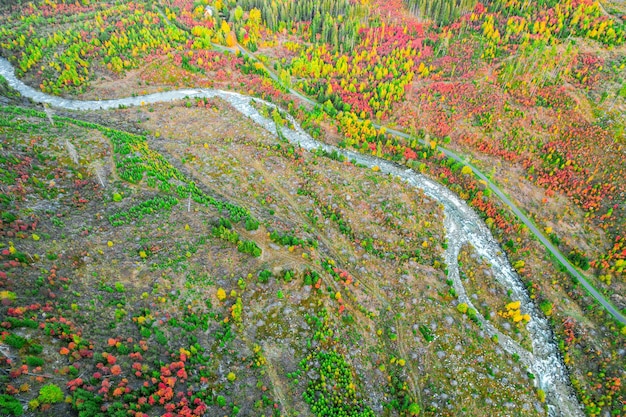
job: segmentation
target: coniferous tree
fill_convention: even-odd
[[[301,0],[297,1],[283,0],[241,0],[236,3],[245,10],[259,9],[262,14],[262,18],[266,26],[273,31],[293,28],[296,23],[309,23],[309,41],[314,42],[318,40],[330,44],[337,50],[350,50],[354,47],[359,27],[368,18],[368,11],[366,7],[348,0]]]

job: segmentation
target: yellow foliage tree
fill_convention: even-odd
[[[232,32],[228,32],[228,33],[226,36],[226,45],[229,47],[233,47],[237,44],[237,40],[235,34]]]
[[[225,35],[231,32],[230,26],[229,26],[228,22],[224,21],[222,21],[221,28],[221,30],[224,34]]]

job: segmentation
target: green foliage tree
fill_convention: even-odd
[[[421,17],[431,19],[439,24],[446,24],[459,17],[460,15],[473,9],[476,4],[476,0],[404,0],[410,12]]]

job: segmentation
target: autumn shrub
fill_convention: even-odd
[[[37,399],[33,399],[28,402],[28,406],[29,410],[36,410],[40,405],[39,401]]]
[[[545,403],[546,397],[545,391],[542,389],[538,389],[537,392],[538,397],[541,403]]]
[[[231,308],[231,315],[235,323],[240,324],[242,323],[242,318],[243,308],[242,299],[238,296],[235,303]]]

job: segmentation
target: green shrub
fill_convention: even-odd
[[[20,319],[13,317],[6,317],[8,318],[6,320],[10,323],[12,328],[16,328],[25,327],[36,329],[39,325],[37,321],[30,319]]]
[[[546,300],[542,300],[539,305],[539,306],[541,310],[546,316],[550,316],[552,314],[553,310],[553,305],[550,301]]]
[[[464,314],[466,313],[468,309],[468,305],[465,303],[461,303],[457,305],[457,309],[460,313]]]
[[[284,273],[283,280],[286,282],[291,282],[293,278],[294,274],[294,272],[290,270],[286,270]]]
[[[319,279],[319,274],[317,271],[311,270],[306,270],[304,273],[304,285],[314,285]]]
[[[31,344],[28,348],[28,353],[31,354],[39,354],[43,352],[43,346],[38,344]]]
[[[416,416],[420,414],[421,409],[419,405],[415,403],[411,403],[408,409],[408,412],[410,416]]]
[[[30,263],[30,259],[26,253],[20,251],[16,251],[9,257],[16,261],[23,264],[28,264]]]
[[[419,327],[419,331],[420,331],[424,338],[427,342],[432,342],[434,339],[434,337],[430,328],[425,325],[420,325]]]
[[[55,384],[51,383],[43,386],[40,390],[38,399],[41,403],[48,404],[52,404],[60,402],[64,399],[64,395],[62,390]]]
[[[353,317],[350,313],[346,313],[342,315],[342,322],[346,324],[351,324],[355,323],[354,315]]]
[[[168,341],[164,333],[161,331],[157,329],[155,331],[155,338],[158,343],[164,346],[167,345]]]
[[[262,253],[262,251],[260,247],[254,241],[250,240],[241,240],[238,244],[238,249],[240,252],[249,254],[255,257],[260,257]]]
[[[252,231],[257,230],[259,226],[259,222],[255,219],[251,218],[249,218],[246,220],[245,227],[247,231]]]
[[[568,257],[573,264],[577,266],[586,271],[590,268],[590,265],[589,260],[585,255],[580,252],[576,250],[574,250],[569,253]]]
[[[99,416],[103,415],[101,410],[101,406],[103,402],[102,398],[89,391],[79,388],[74,392],[73,396],[73,400],[72,404],[73,408],[79,412],[79,416],[84,417],[92,417]]]
[[[18,218],[15,214],[8,212],[4,212],[0,215],[0,219],[5,223],[9,224],[18,219]]]
[[[318,244],[317,240],[311,238],[307,239],[302,239],[288,233],[282,234],[276,231],[272,231],[270,234],[270,239],[274,242],[284,246],[295,246],[310,247],[317,248]]]
[[[221,224],[217,227],[213,227],[212,232],[213,236],[229,242],[235,244],[239,242],[239,236],[236,231],[232,231],[228,228]]]
[[[263,270],[259,273],[258,278],[260,283],[265,283],[269,282],[270,277],[271,279],[272,273],[268,270]]]
[[[118,353],[122,355],[126,355],[130,353],[130,348],[127,346],[123,344],[120,344],[117,348]]]
[[[44,365],[44,361],[42,358],[31,356],[27,356],[25,359],[26,364],[29,366],[38,367],[38,366],[42,366]]]
[[[171,209],[174,205],[178,204],[179,200],[172,196],[158,196],[156,197],[145,201],[128,209],[109,216],[109,222],[114,226],[121,226],[143,218],[148,215],[156,213],[160,211],[166,211]]]
[[[21,416],[23,413],[23,408],[20,402],[12,396],[4,394],[0,394],[0,414],[4,415]]]
[[[28,341],[27,339],[17,335],[11,333],[6,336],[6,337],[4,341],[7,345],[16,349],[21,349]]]
[[[220,217],[218,226],[222,227],[226,229],[232,229],[232,224],[229,219],[225,218],[221,218]]]

